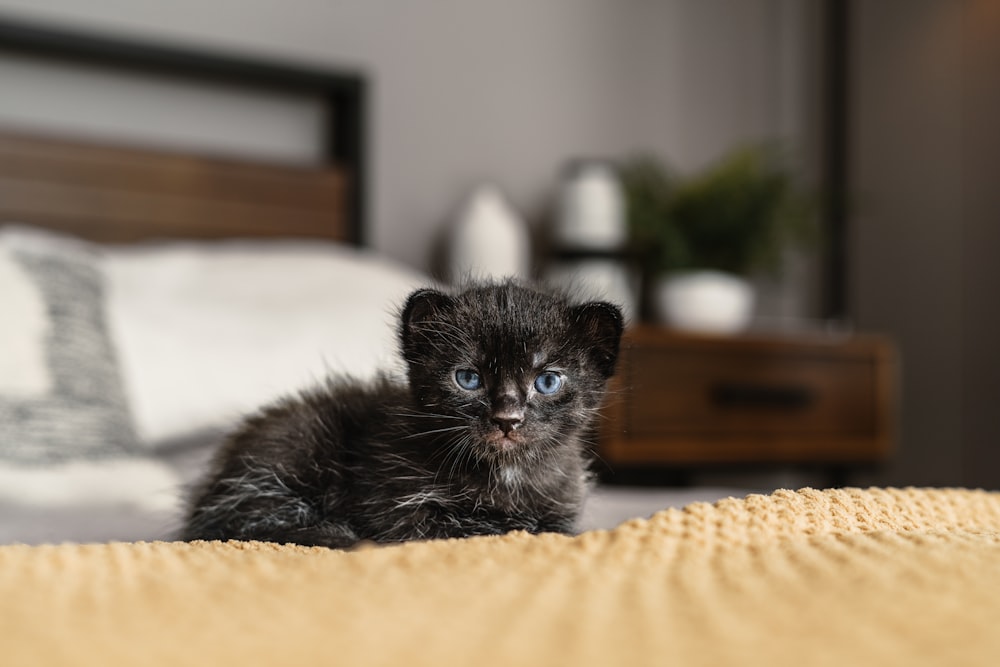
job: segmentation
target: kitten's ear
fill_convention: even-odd
[[[624,326],[624,321],[620,308],[608,302],[593,302],[574,307],[571,312],[571,318],[573,329],[587,348],[593,362],[606,379],[613,375],[619,351],[620,341]]]
[[[453,303],[452,298],[441,292],[431,289],[421,289],[414,292],[409,296],[401,314],[400,340],[402,345],[404,358],[408,361],[412,361],[419,353],[421,345],[426,339],[426,335],[434,330],[433,323],[443,313],[451,307]]]

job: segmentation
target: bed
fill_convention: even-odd
[[[0,294],[7,310],[0,336],[0,443],[0,543],[167,538],[176,531],[182,494],[223,432],[241,414],[279,394],[313,382],[327,370],[364,375],[395,363],[390,307],[427,277],[364,250],[366,80],[359,72],[321,70],[65,31],[0,19],[0,55],[16,62],[63,63],[173,83],[177,79],[235,90],[316,99],[323,109],[315,159],[292,162],[237,157],[21,126],[0,128]],[[341,326],[345,311],[356,316],[357,327]]]
[[[335,371],[364,376],[377,368],[400,369],[393,342],[393,305],[427,277],[363,247],[365,180],[364,78],[355,73],[330,73],[0,22],[0,51],[255,84],[312,90],[334,109],[321,164],[296,166],[250,162],[0,128],[0,300],[5,312],[0,339],[0,658],[4,665],[113,664],[616,664],[993,664],[999,648],[1000,495],[963,489],[810,489],[746,495],[657,512],[658,495],[616,516],[613,491],[600,489],[577,537],[522,534],[339,551],[255,542],[174,542],[184,492],[221,436],[248,409]],[[691,501],[731,494],[710,489],[678,497]]]

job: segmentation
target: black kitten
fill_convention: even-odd
[[[243,539],[345,547],[362,540],[383,542],[502,533],[512,530],[571,532],[588,487],[587,456],[583,439],[602,401],[606,380],[613,374],[623,325],[619,308],[601,301],[581,305],[510,283],[474,286],[453,296],[429,289],[411,294],[402,312],[399,334],[409,378],[409,387],[385,379],[367,384],[331,380],[324,386],[278,402],[251,417],[224,445],[191,508],[183,535],[184,539]]]

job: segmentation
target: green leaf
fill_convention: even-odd
[[[686,178],[678,177],[654,157],[642,155],[623,166],[621,176],[627,204],[628,220],[632,241],[648,272],[657,273],[686,269],[705,268],[744,274],[758,270],[776,272],[780,267],[783,250],[791,243],[802,244],[815,240],[815,198],[803,189],[775,149],[758,145],[737,149],[702,172]]]

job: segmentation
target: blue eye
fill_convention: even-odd
[[[538,375],[534,384],[535,388],[539,393],[547,395],[556,393],[561,387],[563,383],[563,379],[558,373],[547,371]]]
[[[460,369],[455,372],[455,381],[462,389],[470,391],[478,389],[481,387],[482,383],[480,375],[476,371],[469,369]]]

